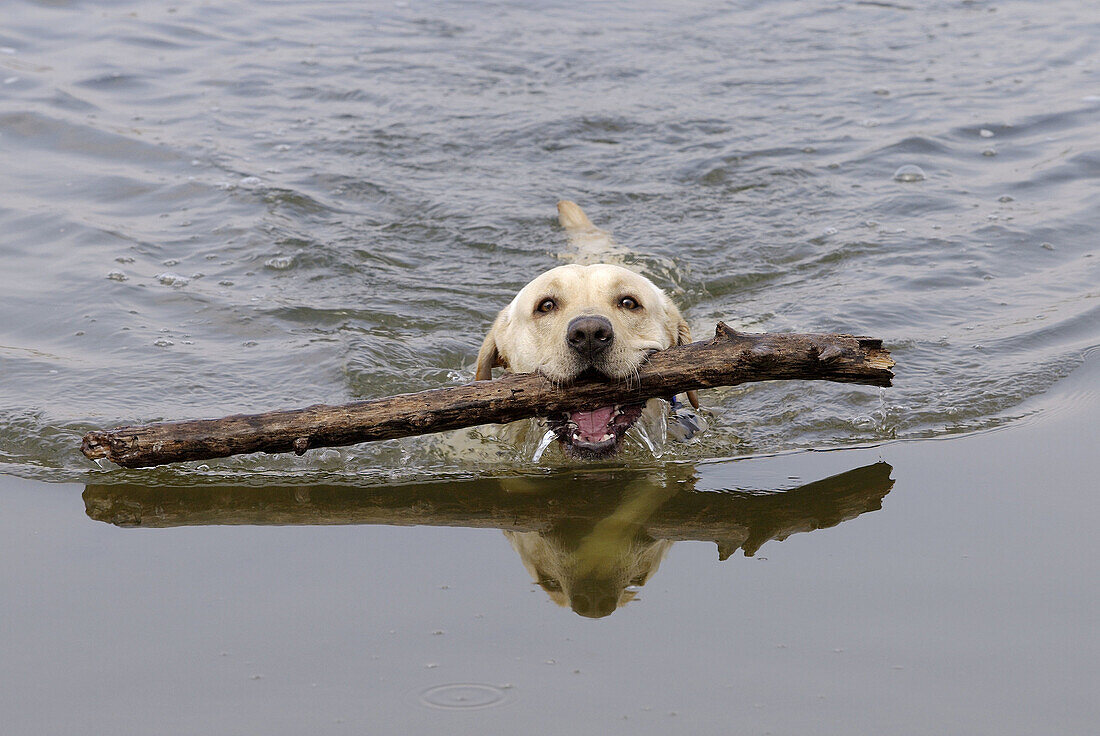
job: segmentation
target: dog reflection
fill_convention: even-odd
[[[677,492],[676,483],[642,482],[625,492],[619,504],[610,515],[595,522],[583,519],[558,520],[548,531],[504,532],[536,584],[546,591],[552,601],[585,617],[594,618],[606,617],[635,597],[638,589],[655,574],[672,544],[670,540],[655,540],[645,532],[644,523],[664,502]]]
[[[597,468],[540,476],[364,487],[336,485],[242,486],[209,484],[200,479],[181,487],[122,484],[88,485],[82,495],[89,518],[126,528],[159,528],[214,525],[370,525],[464,527],[503,530],[532,577],[554,602],[590,619],[605,617],[635,598],[638,589],[656,574],[674,540],[705,541],[716,545],[720,561],[739,551],[751,557],[769,540],[783,540],[795,534],[828,528],[881,508],[893,485],[890,464],[878,462],[793,488],[774,491],[752,490],[698,491],[694,465],[671,463],[655,468]]]
[[[596,618],[605,617],[634,598],[639,587],[645,584],[655,573],[672,543],[667,540],[654,540],[639,530],[635,533],[604,538],[585,537],[575,546],[570,543],[569,535],[558,529],[549,533],[531,532],[505,532],[512,546],[519,554],[533,581],[546,591],[552,601],[585,617]]]

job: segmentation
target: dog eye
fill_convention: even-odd
[[[634,310],[640,308],[641,306],[634,297],[627,296],[620,299],[619,306],[628,310]]]
[[[547,298],[540,302],[536,308],[538,312],[548,313],[556,309],[557,305],[553,299]]]
[[[562,590],[560,582],[552,578],[543,578],[538,581],[538,585],[545,590],[552,592],[557,592]]]

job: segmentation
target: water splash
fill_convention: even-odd
[[[628,432],[626,436],[642,448],[649,451],[656,458],[660,458],[666,452],[668,441],[668,415],[666,405],[662,401],[662,410],[658,412],[656,418],[648,421],[644,419],[636,424]]]
[[[532,456],[532,463],[538,463],[546,450],[556,438],[556,434],[551,430],[547,430],[538,444]]]

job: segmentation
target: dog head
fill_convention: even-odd
[[[625,382],[633,377],[650,352],[690,342],[690,329],[666,294],[650,280],[624,267],[606,264],[584,265],[571,264],[554,268],[528,283],[496,318],[478,354],[476,380],[489,380],[494,366],[501,366],[513,372],[539,372],[557,384],[567,385],[584,376],[597,376]],[[641,417],[645,404],[592,407],[548,419],[568,456],[583,458],[603,458],[616,453],[627,430]]]
[[[568,530],[552,530],[547,533],[506,531],[505,535],[522,560],[535,583],[545,591],[553,602],[587,618],[600,618],[609,615],[635,597],[638,588],[646,583],[658,569],[672,542],[667,540],[653,540],[639,530],[629,534],[605,534],[578,540],[572,538]]]

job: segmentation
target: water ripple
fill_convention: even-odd
[[[431,9],[342,2],[148,7],[124,0],[92,16],[79,6],[23,3],[0,34],[0,135],[5,323],[0,332],[0,468],[52,480],[113,471],[94,469],[75,451],[78,435],[94,426],[252,411],[389,394],[465,381],[492,316],[531,276],[571,257],[552,207],[558,197],[576,199],[625,246],[623,259],[679,298],[697,335],[709,334],[718,319],[757,330],[842,331],[882,335],[899,359],[897,386],[889,391],[818,385],[757,385],[715,390],[705,396],[713,427],[697,443],[671,451],[695,459],[973,432],[1042,411],[1040,396],[1095,348],[1099,152],[1096,48],[1074,35],[1095,32],[1070,0],[987,9],[972,3],[904,4],[759,3],[638,7],[593,24],[593,9],[570,3],[496,5],[444,2]],[[291,457],[255,456],[149,472],[153,482],[176,474],[437,477],[475,472],[436,438],[423,438]],[[920,167],[922,180],[895,180],[902,166]]]

